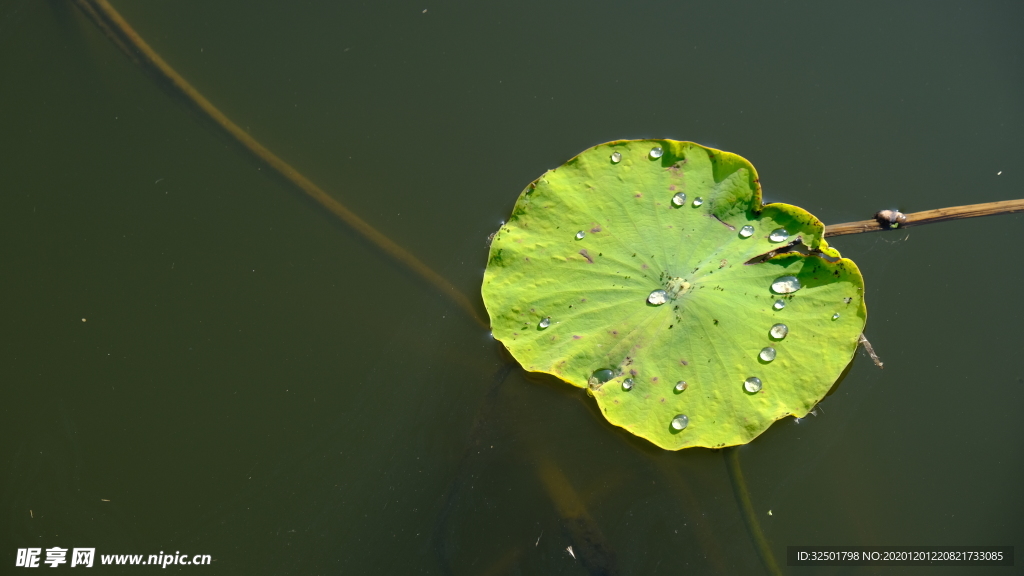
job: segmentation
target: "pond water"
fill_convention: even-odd
[[[252,156],[160,79],[130,60],[69,2],[8,0],[0,6],[0,440],[0,562],[13,567],[18,547],[95,547],[98,554],[211,554],[216,574],[768,574],[752,532],[759,530],[783,574],[910,573],[915,568],[787,568],[787,545],[1010,545],[1024,551],[1024,329],[1023,214],[935,224],[901,232],[839,237],[833,243],[865,273],[869,338],[886,366],[879,371],[863,352],[815,417],[782,420],[738,450],[665,452],[606,423],[581,389],[524,373],[462,308],[369,243]],[[919,210],[1024,197],[1024,6],[1011,2],[815,3],[430,2],[115,1],[114,5],[156,51],[244,130],[469,296],[478,309],[486,242],[526,184],[589,146],[620,138],[665,137],[698,142],[742,155],[758,167],[767,200],[796,204],[830,224],[865,219],[879,209]],[[739,461],[757,525],[748,523],[727,462]],[[957,573],[1002,574],[1014,568],[959,568]]]

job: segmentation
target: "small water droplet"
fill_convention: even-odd
[[[685,429],[688,425],[689,418],[684,414],[679,414],[672,419],[671,424],[672,428],[678,431]]]
[[[585,237],[585,232],[581,230],[576,233],[575,236],[576,239],[579,240]]]
[[[620,152],[615,152],[611,154],[611,161],[614,163],[618,163],[620,162],[622,157]]]
[[[632,378],[626,378],[622,383],[622,387],[624,391],[629,391],[633,388],[633,384],[634,382]]]
[[[776,301],[773,305],[774,310],[779,310],[783,309],[786,305],[787,304],[781,299]]]
[[[549,327],[551,322],[551,321],[550,317],[545,317],[540,321],[538,325],[540,329],[545,329]]]
[[[748,238],[752,236],[754,232],[753,226],[749,225],[744,225],[740,230],[739,235],[743,238]]]
[[[656,159],[662,157],[663,153],[663,149],[660,147],[655,147],[653,148],[652,148],[649,154],[652,159]]]
[[[680,381],[674,386],[674,390],[677,392],[682,392],[686,390],[688,386],[686,382],[684,381]]]
[[[785,294],[794,293],[802,287],[798,279],[794,276],[784,276],[776,279],[771,286],[772,291],[779,294]]]
[[[696,207],[702,205],[704,201],[702,197],[698,197],[693,201],[692,205]]]
[[[672,199],[672,203],[676,206],[681,206],[685,203],[686,199],[686,194],[681,192],[674,194]]]
[[[591,377],[591,381],[595,381],[598,383],[603,383],[608,381],[614,378],[614,372],[609,369],[599,369],[594,372]]]
[[[667,291],[658,289],[660,290],[655,290],[650,293],[647,299],[648,303],[657,306],[663,305],[667,302],[668,298]]]
[[[784,324],[779,323],[772,326],[770,330],[770,336],[775,339],[783,339],[787,336],[788,332],[788,327]]]
[[[839,318],[840,316],[840,314],[838,312],[833,314],[832,319],[835,320]]]
[[[756,393],[762,389],[762,383],[760,379],[756,377],[750,377],[745,380],[743,385],[745,390],[749,393]]]
[[[780,242],[784,241],[789,238],[789,233],[784,228],[780,228],[771,232],[769,236],[769,240],[773,242]]]
[[[776,350],[772,347],[765,347],[760,351],[759,356],[760,359],[766,362],[770,362],[774,360],[776,356]]]

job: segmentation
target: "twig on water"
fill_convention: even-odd
[[[949,220],[1020,212],[1024,212],[1024,199],[1011,200],[935,209],[907,214],[887,210],[878,213],[874,219],[825,226],[825,237],[898,229]]]
[[[859,344],[862,345],[876,366],[881,369],[883,368],[883,363],[875,352],[871,344],[863,333],[859,337]]]

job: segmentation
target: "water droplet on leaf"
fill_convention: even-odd
[[[782,294],[787,294],[795,292],[801,288],[801,284],[795,276],[784,276],[779,278],[778,278],[772,283],[771,288],[775,293]]]
[[[663,149],[660,147],[655,147],[653,148],[652,148],[649,154],[652,159],[656,159],[662,157],[663,153]]]
[[[633,387],[634,382],[632,378],[628,378],[623,381],[622,386],[623,390],[628,391],[630,391]]]
[[[786,240],[789,236],[788,232],[784,228],[780,228],[771,232],[769,236],[769,240],[773,242],[781,242]]]
[[[579,240],[585,237],[585,232],[581,230],[576,233],[575,236],[576,239]]]
[[[748,377],[744,382],[744,389],[749,393],[756,393],[762,389],[762,383],[760,379],[756,377]]]
[[[776,350],[772,347],[765,347],[760,351],[759,356],[760,359],[766,362],[770,362],[774,360],[776,356]]]
[[[680,381],[675,385],[674,390],[677,392],[682,392],[686,390],[688,385],[685,381]]]
[[[704,201],[702,197],[699,197],[694,200],[692,204],[696,207],[702,205]]]
[[[744,225],[740,230],[739,235],[743,238],[748,238],[753,235],[754,231],[753,226],[749,225]]]
[[[545,329],[549,327],[551,322],[551,321],[550,317],[545,317],[540,321],[538,325],[540,329]]]
[[[780,310],[784,308],[786,304],[782,299],[778,300],[773,304],[773,308],[776,310]]]
[[[599,369],[594,372],[591,377],[591,380],[602,384],[614,378],[614,372],[609,369]]]
[[[776,324],[771,327],[770,332],[771,337],[779,340],[783,339],[787,336],[788,332],[788,327],[784,324]]]
[[[677,431],[685,429],[688,425],[688,417],[684,414],[680,414],[675,416],[671,422],[671,427]]]
[[[611,154],[611,161],[614,163],[618,163],[620,162],[622,157],[620,152],[615,152]]]
[[[686,199],[686,194],[681,192],[674,194],[672,199],[672,203],[676,206],[681,206],[685,203]]]
[[[832,319],[835,320],[839,318],[840,316],[840,314],[838,312],[833,314]]]
[[[658,289],[660,290],[655,290],[650,293],[647,299],[648,303],[657,306],[663,305],[667,302],[668,298],[667,291]]]

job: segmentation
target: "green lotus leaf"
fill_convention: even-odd
[[[762,205],[758,175],[747,159],[692,143],[667,140],[612,141],[589,149],[530,184],[520,195],[511,216],[492,240],[482,291],[494,335],[527,370],[548,373],[590,392],[608,421],[663,448],[718,447],[747,443],[781,417],[804,416],[823,398],[852,359],[866,321],[862,276],[858,267],[824,242],[824,224],[803,209],[785,204]]]

